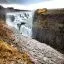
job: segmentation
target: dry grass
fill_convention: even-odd
[[[25,52],[20,53],[17,48],[12,45],[10,45],[5,42],[1,40],[0,41],[0,64],[35,64],[33,63],[32,62],[29,57]]]

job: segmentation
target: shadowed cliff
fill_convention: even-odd
[[[33,34],[34,35],[32,35],[34,39],[39,40],[37,41],[43,42],[49,45],[63,53],[64,53],[64,9],[47,9],[49,10],[45,9],[39,9],[35,11],[33,19],[33,32],[32,30]]]

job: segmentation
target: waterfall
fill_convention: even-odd
[[[33,12],[31,11],[22,11],[20,12],[11,12],[6,14],[6,24],[10,25],[11,26],[16,28],[21,34],[25,36],[30,37],[32,36],[32,21],[33,17],[31,16],[33,16]]]

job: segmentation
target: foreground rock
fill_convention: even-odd
[[[0,39],[4,40],[4,41],[8,42],[12,43],[11,42],[16,45],[19,49],[21,52],[21,50],[26,51],[32,60],[33,62],[34,60],[35,64],[64,64],[64,55],[59,52],[55,50],[49,46],[43,43],[41,43],[33,39],[25,37],[19,34],[15,29],[3,24],[1,24],[0,27]]]

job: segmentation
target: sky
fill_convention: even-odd
[[[4,7],[14,7],[15,9],[27,9],[27,10],[34,10],[34,9],[38,9],[38,8],[47,8],[48,9],[64,8],[64,0],[46,0],[45,2],[44,0],[40,0],[41,1],[37,0],[37,3],[36,0],[33,0],[33,3],[32,0],[30,1],[30,3],[29,2],[26,2],[26,0],[21,1],[25,3],[21,4],[20,3],[15,3],[14,4],[12,3],[12,4],[6,4],[4,3],[4,4],[1,4],[2,6],[4,6]],[[27,1],[29,1],[29,0],[27,0]],[[10,0],[13,1],[13,0]],[[19,1],[19,0],[16,1]],[[25,2],[24,1],[25,1]],[[39,2],[38,2],[39,1]],[[26,4],[25,4],[26,3]]]
[[[23,4],[27,4],[36,3],[44,1],[45,0],[9,0],[9,4],[11,2],[12,3],[16,3]]]
[[[0,0],[0,3],[5,3],[3,2],[8,3],[10,4],[11,3],[14,4],[12,3],[17,4],[32,4],[42,2],[47,1],[49,0]]]

